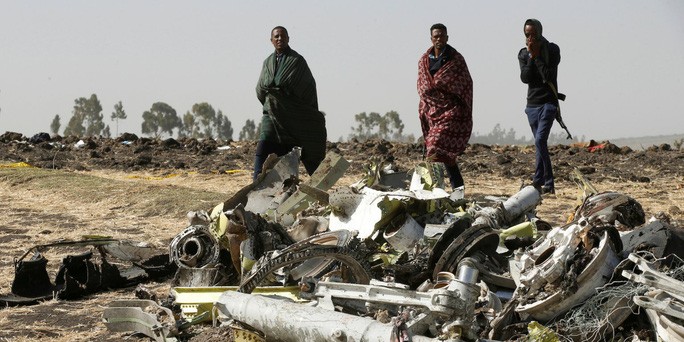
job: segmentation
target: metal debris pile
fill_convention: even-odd
[[[34,246],[14,261],[15,273],[10,294],[0,295],[0,306],[31,305],[44,300],[57,299],[77,299],[86,295],[110,289],[130,287],[152,279],[161,279],[174,273],[176,269],[175,265],[168,262],[168,255],[143,243],[135,243],[98,236],[90,236],[78,241],[60,241],[48,244]],[[64,255],[52,281],[47,268],[48,260],[44,255],[50,252]]]
[[[566,224],[555,226],[535,214],[543,197],[530,185],[508,198],[489,197],[476,201],[464,197],[462,191],[445,192],[440,164],[421,163],[410,173],[392,171],[391,165],[369,163],[365,177],[351,186],[332,188],[350,164],[333,151],[305,183],[298,178],[299,149],[283,157],[267,161],[268,167],[257,180],[211,210],[188,213],[189,224],[169,244],[168,265],[174,272],[170,297],[162,301],[145,299],[113,301],[103,314],[105,325],[112,331],[137,331],[157,341],[191,340],[193,328],[210,325],[228,331],[235,340],[270,341],[450,341],[504,340],[565,341],[644,340],[680,341],[684,339],[684,264],[681,260],[679,229],[659,220],[646,221],[641,205],[627,194],[597,191],[577,172],[577,183],[582,193],[580,202]]]

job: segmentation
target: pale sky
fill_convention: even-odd
[[[306,58],[317,82],[320,109],[326,113],[328,140],[335,141],[350,134],[356,113],[397,111],[406,127],[405,132],[420,136],[416,83],[418,58],[430,47],[429,26],[440,21],[448,27],[449,43],[464,55],[474,82],[474,133],[487,134],[498,122],[504,129],[513,128],[519,135],[531,136],[524,112],[526,87],[519,79],[518,50],[524,46],[523,25],[527,17],[541,20],[546,38],[560,46],[559,90],[568,96],[561,105],[564,119],[574,135],[597,140],[615,138],[684,133],[684,0],[539,1],[384,1],[362,0],[328,1],[157,1],[135,0],[99,1],[0,1],[0,134],[11,130],[29,136],[42,131],[48,132],[55,113],[62,118],[61,134],[72,114],[75,99],[96,93],[102,105],[105,121],[115,134],[115,123],[109,119],[115,103],[121,101],[129,118],[120,122],[118,131],[141,134],[142,113],[158,101],[169,103],[182,116],[194,103],[207,102],[227,115],[233,126],[235,140],[247,119],[260,120],[261,108],[254,91],[263,60],[274,50],[269,40],[272,27],[284,25],[290,33],[290,46]],[[562,132],[556,123],[552,132]]]

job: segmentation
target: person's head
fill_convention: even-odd
[[[270,39],[277,53],[280,53],[287,49],[289,45],[289,36],[286,28],[279,26],[274,27],[271,32],[271,37]]]
[[[438,23],[431,26],[430,31],[431,41],[434,48],[438,50],[442,50],[446,45],[448,41],[448,37],[447,30],[446,26],[440,23]]]
[[[542,35],[542,25],[540,21],[536,19],[526,19],[524,26],[524,34],[527,41],[537,40],[537,41],[541,39]]]

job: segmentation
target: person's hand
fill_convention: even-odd
[[[528,37],[526,46],[531,58],[534,59],[540,55],[540,49],[541,45],[539,41],[533,38],[529,38]]]

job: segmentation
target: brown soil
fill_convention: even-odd
[[[32,246],[62,239],[75,240],[86,234],[105,235],[124,240],[144,241],[164,251],[171,239],[186,226],[186,213],[191,210],[208,209],[233,195],[236,191],[250,183],[255,143],[184,140],[133,139],[132,135],[117,139],[87,139],[81,148],[73,147],[80,139],[71,137],[35,143],[19,135],[8,133],[0,136],[0,248],[0,294],[10,293],[14,261]],[[615,190],[630,195],[642,204],[648,218],[654,216],[667,219],[680,226],[684,219],[684,153],[664,145],[637,152],[607,144],[593,152],[586,146],[551,146],[557,181],[556,195],[545,195],[537,215],[556,226],[562,224],[577,205],[579,190],[572,180],[573,169],[578,168],[599,191]],[[34,306],[0,308],[0,341],[87,341],[144,340],[142,336],[108,332],[101,322],[102,311],[112,299],[134,297],[134,288],[97,293],[77,301],[50,300]],[[495,146],[473,145],[467,149],[460,162],[466,184],[466,197],[478,198],[487,195],[511,196],[528,180],[534,165],[534,146]],[[393,162],[400,170],[409,170],[422,160],[421,144],[400,144],[383,141],[328,143],[329,150],[336,150],[352,164],[338,185],[348,185],[360,178],[365,164],[372,160]],[[147,283],[160,299],[168,294],[169,282]],[[55,268],[61,260],[60,251],[44,253]],[[23,162],[39,168],[2,167],[16,162]]]

